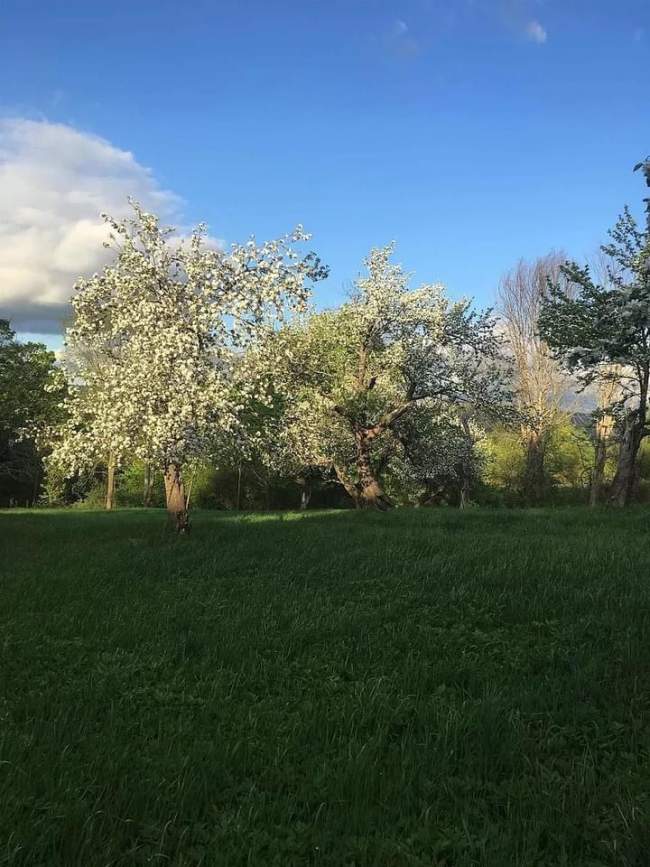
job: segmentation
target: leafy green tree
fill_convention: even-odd
[[[629,502],[633,494],[637,477],[637,456],[642,440],[648,433],[648,402],[650,382],[650,199],[646,199],[646,228],[641,229],[627,206],[610,233],[611,241],[601,249],[611,259],[606,282],[596,282],[588,266],[567,262],[562,268],[568,287],[553,284],[548,298],[544,299],[539,319],[540,333],[569,369],[577,374],[584,386],[610,381],[614,376],[620,391],[619,407],[621,418],[621,432],[618,464],[610,493],[611,502],[622,506]],[[650,158],[634,168],[645,173],[646,182],[650,187]]]
[[[590,435],[590,431],[573,423],[569,414],[565,414],[559,418],[549,439],[547,467],[552,488],[556,491],[563,489],[568,492],[573,491],[577,497],[586,497],[590,483],[593,466],[593,458],[594,446]]]
[[[508,354],[512,362],[517,407],[520,417],[520,429],[526,460],[522,482],[524,501],[537,505],[543,500],[548,481],[547,452],[550,440],[563,415],[563,407],[571,387],[570,379],[553,356],[551,350],[539,334],[538,321],[541,304],[548,292],[549,281],[558,282],[561,277],[560,267],[566,257],[558,253],[551,253],[532,262],[521,261],[501,278],[498,293],[498,309],[504,329]]]
[[[499,425],[492,427],[487,434],[486,441],[486,459],[483,475],[483,479],[489,488],[497,491],[508,499],[509,505],[522,504],[522,491],[526,462],[526,457],[519,432],[509,425]]]
[[[62,376],[55,366],[55,355],[40,343],[18,341],[7,320],[0,320],[0,495],[5,502],[15,501],[36,502],[43,479],[42,458],[47,449],[50,428],[60,420],[64,388]]]

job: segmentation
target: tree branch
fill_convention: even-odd
[[[370,440],[381,434],[400,418],[413,406],[417,403],[417,399],[411,399],[401,405],[395,409],[383,415],[375,425],[366,432],[367,439]]]

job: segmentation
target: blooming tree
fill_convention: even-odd
[[[240,360],[236,379],[247,384],[239,421],[238,438],[227,443],[222,441],[217,461],[225,466],[244,466],[268,489],[275,481],[290,480],[301,488],[300,508],[306,508],[311,498],[312,485],[318,478],[328,478],[332,470],[331,425],[316,393],[304,390],[294,377],[294,366],[300,366],[302,346],[293,344],[286,332],[280,333],[268,334],[269,339],[252,345]],[[302,316],[300,323],[294,322],[291,334],[297,336],[310,320]]]
[[[178,238],[173,229],[160,227],[158,219],[133,202],[134,217],[120,221],[105,217],[111,230],[109,245],[116,249],[116,259],[100,273],[79,282],[73,300],[74,319],[65,341],[80,362],[70,385],[69,418],[54,457],[71,472],[109,456],[116,465],[133,456],[163,470],[167,507],[180,530],[188,528],[183,466],[206,453],[216,438],[237,436],[240,412],[248,391],[258,385],[237,375],[239,353],[290,311],[302,309],[308,297],[309,283],[327,273],[313,253],[301,257],[294,245],[309,238],[300,227],[289,236],[261,244],[252,239],[225,252],[209,242],[201,225],[186,240]],[[267,396],[262,392],[256,396],[263,401]]]
[[[392,461],[391,470],[414,491],[419,505],[430,505],[445,502],[464,508],[470,501],[472,490],[480,478],[485,462],[484,446],[485,432],[475,414],[474,408],[466,405],[452,406],[428,400],[422,402],[415,410],[402,417],[395,427],[395,434],[402,449]]]
[[[275,386],[291,397],[287,424],[295,442],[302,443],[304,463],[329,465],[357,505],[386,509],[393,505],[382,485],[380,476],[399,448],[398,423],[424,406],[437,413],[456,403],[495,408],[506,396],[498,362],[499,346],[490,314],[473,312],[468,301],[450,302],[439,285],[426,285],[410,290],[408,274],[391,261],[393,246],[372,250],[366,262],[368,275],[358,280],[349,302],[338,309],[314,315],[309,320],[294,322],[272,337],[265,349],[275,374]]]

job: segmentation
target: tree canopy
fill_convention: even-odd
[[[275,388],[291,399],[285,427],[305,465],[330,466],[355,503],[389,509],[391,502],[381,483],[382,469],[399,461],[408,463],[412,450],[405,445],[418,413],[420,432],[427,415],[439,425],[461,407],[497,412],[507,395],[499,357],[500,344],[490,312],[476,312],[467,300],[451,302],[440,285],[427,284],[411,289],[407,272],[391,261],[393,246],[372,250],[365,262],[369,274],[358,280],[348,302],[337,309],[312,315],[307,321],[299,320],[274,333],[260,351],[260,361],[275,373]],[[437,436],[437,458],[439,465],[450,463],[444,449],[455,440]]]
[[[187,240],[178,237],[173,229],[160,226],[157,218],[133,202],[134,217],[118,222],[107,216],[116,257],[101,273],[79,283],[73,301],[74,321],[67,333],[67,343],[80,361],[68,404],[69,420],[54,457],[72,471],[110,456],[118,464],[130,456],[151,462],[165,473],[168,508],[184,525],[186,509],[181,467],[191,460],[204,455],[215,438],[236,433],[242,396],[250,384],[240,380],[234,388],[238,355],[255,336],[292,309],[301,309],[307,300],[307,281],[319,279],[326,273],[314,254],[298,255],[294,245],[309,238],[300,228],[286,237],[259,245],[252,239],[225,252],[207,240],[204,227],[200,225]]]
[[[55,355],[40,343],[18,341],[7,320],[0,320],[0,497],[6,501],[12,498],[31,503],[37,498],[42,477],[41,457],[46,450],[51,429],[61,420],[61,404],[66,384],[55,366]]]

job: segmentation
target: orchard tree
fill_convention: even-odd
[[[323,411],[316,395],[297,385],[288,368],[299,362],[300,352],[289,352],[288,347],[287,333],[280,335],[269,335],[269,341],[252,345],[242,358],[237,380],[247,383],[246,396],[242,396],[244,407],[240,415],[239,439],[224,446],[218,460],[225,466],[245,467],[268,488],[275,482],[290,480],[300,489],[300,509],[306,509],[310,500],[314,482],[328,479],[332,470],[332,432],[328,428],[327,411]],[[292,334],[298,334],[308,320],[302,317],[300,329],[294,327]],[[265,396],[263,400],[258,399],[261,393]]]
[[[398,424],[424,406],[437,413],[458,404],[494,408],[503,403],[505,392],[499,359],[499,346],[490,312],[473,312],[468,301],[450,302],[440,285],[426,285],[410,290],[408,274],[391,261],[393,246],[372,250],[365,262],[369,275],[358,280],[349,301],[336,310],[315,314],[306,321],[294,322],[275,335],[265,350],[270,357],[276,385],[291,397],[291,419],[294,441],[303,442],[305,463],[332,466],[338,479],[357,505],[386,509],[394,505],[382,486],[381,477],[399,449]]]
[[[83,473],[85,485],[96,475],[99,465],[106,470],[106,484],[105,507],[109,511],[114,505],[117,468],[132,455],[120,449],[116,433],[119,429],[119,405],[113,401],[106,382],[113,374],[117,346],[109,357],[95,345],[85,345],[78,341],[69,341],[62,356],[62,364],[69,382],[66,421],[55,433],[54,440],[55,444],[49,463],[49,475],[63,477]]]
[[[650,199],[646,199],[646,228],[641,229],[627,207],[610,233],[611,242],[601,248],[611,261],[606,282],[596,282],[588,266],[583,267],[573,262],[566,263],[562,270],[568,286],[553,285],[540,314],[540,332],[569,370],[576,373],[585,387],[592,383],[609,384],[619,390],[618,412],[621,429],[618,464],[610,493],[611,502],[621,506],[627,504],[633,495],[637,473],[637,457],[642,440],[648,433],[648,401],[650,382]],[[635,167],[644,171],[646,182],[650,187],[650,159]]]
[[[474,417],[473,409],[465,405],[455,406],[438,406],[432,401],[425,401],[411,413],[402,417],[395,427],[395,434],[402,448],[398,457],[393,460],[391,467],[415,494],[417,505],[435,505],[441,503],[448,503],[464,508],[470,503],[472,492],[481,477],[485,462],[483,443],[485,436],[484,430]]]
[[[111,230],[109,245],[116,250],[115,260],[100,273],[79,282],[72,301],[74,318],[65,341],[78,359],[93,358],[92,364],[81,365],[70,384],[69,420],[54,457],[71,472],[109,457],[116,467],[133,457],[163,471],[167,508],[178,530],[188,529],[187,504],[182,467],[206,454],[216,440],[238,436],[241,410],[253,384],[237,377],[238,357],[244,348],[291,311],[300,310],[306,304],[310,283],[327,273],[314,254],[299,255],[295,245],[309,238],[301,228],[281,239],[258,244],[252,239],[225,252],[209,241],[202,225],[187,239],[178,238],[173,229],[161,227],[157,218],[133,202],[134,217],[120,221],[105,217]]]

